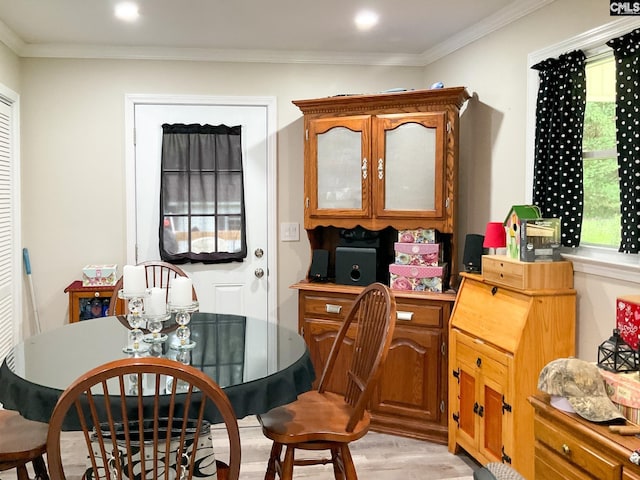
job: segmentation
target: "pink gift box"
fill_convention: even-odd
[[[441,293],[443,290],[443,279],[446,266],[426,266],[404,265],[393,264],[389,266],[390,278],[390,288],[397,290],[428,291]]]
[[[398,230],[398,242],[407,243],[437,243],[437,231],[434,229],[415,229],[413,230]]]
[[[638,349],[638,338],[640,334],[640,295],[628,295],[630,296],[618,297],[616,301],[616,327],[620,332],[622,339],[634,349]]]
[[[401,265],[414,265],[437,266],[439,262],[439,258],[440,244],[412,243],[402,243],[398,242],[394,244],[395,254],[395,263]]]

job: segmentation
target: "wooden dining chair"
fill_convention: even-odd
[[[144,265],[145,269],[147,288],[158,287],[166,290],[166,300],[168,300],[169,289],[172,280],[177,277],[187,277],[188,275],[180,268],[172,264],[162,261],[144,261],[137,265]],[[125,315],[127,311],[126,303],[118,297],[118,292],[122,289],[123,279],[121,276],[116,283],[112,294],[107,312],[108,316],[119,315]],[[192,299],[197,302],[197,295],[194,287],[192,287]]]
[[[146,357],[116,360],[94,368],[74,381],[61,395],[50,418],[47,442],[47,458],[51,480],[66,480],[61,454],[61,433],[65,418],[70,414],[82,427],[84,441],[81,447],[86,451],[87,463],[86,480],[181,479],[199,479],[238,480],[241,456],[239,430],[234,410],[224,391],[208,376],[196,368],[165,358]],[[211,436],[214,432],[224,438],[228,448],[228,459],[225,463],[215,457]],[[223,423],[225,428],[212,428],[214,423]]]
[[[30,480],[26,465],[31,462],[35,475],[36,480],[48,480],[46,465],[43,456],[46,451],[46,444],[48,425],[45,423],[28,420],[21,416],[18,412],[9,410],[0,410],[0,472],[15,468],[17,472],[17,480]]]
[[[332,463],[335,479],[357,480],[357,475],[348,444],[363,437],[369,429],[370,418],[368,405],[388,353],[396,321],[396,301],[389,288],[379,283],[374,283],[365,288],[355,300],[335,339],[317,389],[302,393],[296,401],[284,406],[274,408],[265,414],[258,416],[264,435],[273,442],[265,480],[275,480],[276,474],[283,480],[293,479],[293,466]],[[313,459],[295,459],[297,449],[306,450],[328,450],[331,458]],[[347,386],[344,395],[326,391],[326,387],[333,377],[343,375]],[[344,355],[351,355],[348,371],[340,371],[335,368],[339,356],[344,361]],[[346,352],[349,341],[347,336],[356,329],[351,352]],[[283,447],[286,451],[282,459]]]

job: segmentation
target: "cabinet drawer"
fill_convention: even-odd
[[[508,366],[512,357],[511,355],[495,348],[494,346],[487,344],[480,340],[476,339],[458,331],[454,331],[455,333],[454,337],[456,344],[456,354],[458,358],[469,361],[470,359],[477,364],[476,358],[488,358],[506,367]]]
[[[346,317],[353,303],[355,296],[334,296],[312,295],[304,295],[304,317],[313,318],[320,318],[336,320],[344,320]]]
[[[579,440],[560,427],[553,424],[540,417],[536,417],[534,423],[535,436],[537,441],[556,454],[559,458],[563,458],[566,462],[583,469],[593,475],[594,478],[601,480],[615,480],[620,479],[621,473],[621,467],[611,459],[595,451],[590,448],[590,442],[586,439]]]
[[[444,321],[443,304],[428,303],[396,298],[396,305],[398,325],[424,325],[434,327],[442,327]]]
[[[547,480],[584,480],[593,479],[594,477],[589,476],[582,470],[578,468],[564,458],[562,458],[544,446],[536,442],[535,451],[535,478]]]
[[[573,289],[573,271],[572,264],[566,261],[554,262],[523,262],[504,256],[482,256],[482,274],[485,280],[489,282],[522,290],[539,289]]]

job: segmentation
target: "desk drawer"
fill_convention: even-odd
[[[442,303],[427,303],[423,301],[413,301],[409,299],[396,298],[396,307],[398,324],[407,325],[411,324],[416,325],[422,325],[434,327],[442,327],[444,320],[444,307]]]
[[[540,417],[536,417],[534,423],[535,439],[560,458],[564,459],[568,464],[582,469],[591,474],[595,478],[601,480],[619,480],[621,475],[620,465],[615,463],[613,460],[591,449],[588,443],[584,439],[580,440],[571,435],[561,427],[555,425]]]
[[[564,261],[554,262],[523,262],[503,256],[484,255],[482,259],[482,276],[488,282],[521,290],[542,289],[573,289],[573,270],[571,262]]]
[[[306,294],[300,298],[304,300],[302,304],[303,311],[302,313],[304,318],[315,318],[328,319],[340,321],[345,319],[355,299],[355,295],[318,295]]]

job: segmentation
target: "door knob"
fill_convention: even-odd
[[[257,278],[262,278],[264,275],[264,270],[261,268],[257,268],[254,273]]]

